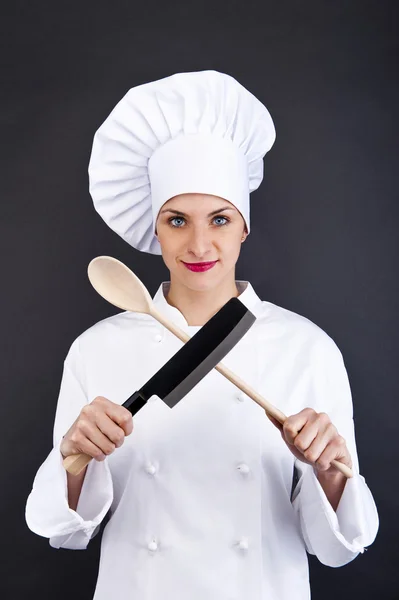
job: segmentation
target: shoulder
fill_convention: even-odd
[[[127,310],[105,318],[95,323],[86,329],[75,338],[70,347],[66,360],[71,360],[79,355],[82,356],[93,351],[97,351],[105,346],[116,345],[122,344],[124,340],[131,338],[133,332],[145,329],[150,329],[155,327],[154,319],[150,316],[145,314],[135,313]]]
[[[337,345],[334,339],[324,330],[318,325],[310,319],[300,314],[271,302],[262,300],[258,306],[257,317],[257,324],[261,334],[270,337],[278,339],[284,339],[287,343],[304,345],[328,353],[340,353]]]

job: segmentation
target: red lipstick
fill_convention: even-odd
[[[208,270],[212,268],[218,261],[205,262],[197,263],[187,263],[183,261],[182,261],[185,266],[191,271],[198,272],[203,272]]]

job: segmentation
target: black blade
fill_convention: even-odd
[[[156,395],[167,403],[171,408],[189,392],[208,372],[212,370],[236,344],[250,328],[256,319],[249,309],[237,298],[232,298],[178,351],[171,358],[139,391],[134,393],[123,405],[134,414],[139,410],[152,395]]]

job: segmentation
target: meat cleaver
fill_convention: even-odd
[[[137,391],[132,394],[122,405],[134,415],[144,406],[151,396],[156,395],[172,408],[207,374],[211,371],[238,342],[250,328],[256,319],[252,312],[236,297],[229,300],[205,325],[182,346],[161,369],[157,372]],[[92,459],[89,455],[81,454],[67,456],[63,461],[63,465],[68,472],[74,475],[79,474],[82,470]]]

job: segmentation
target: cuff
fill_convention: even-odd
[[[317,556],[322,563],[331,566],[340,566],[349,562],[365,550],[365,546],[369,545],[374,541],[378,528],[378,516],[374,501],[370,491],[361,475],[355,472],[352,478],[347,480],[336,513],[333,509],[312,467],[308,464],[303,476],[299,493],[293,504],[298,504],[301,517],[301,524],[308,550]]]
[[[28,527],[35,533],[44,537],[50,538],[50,545],[57,548],[62,547],[85,548],[109,509],[113,498],[113,491],[112,480],[107,458],[103,461],[92,460],[88,465],[76,511],[72,510],[68,505],[67,474],[62,464],[63,458],[60,451],[61,439],[50,453],[37,472],[32,489],[27,501],[25,515]]]

